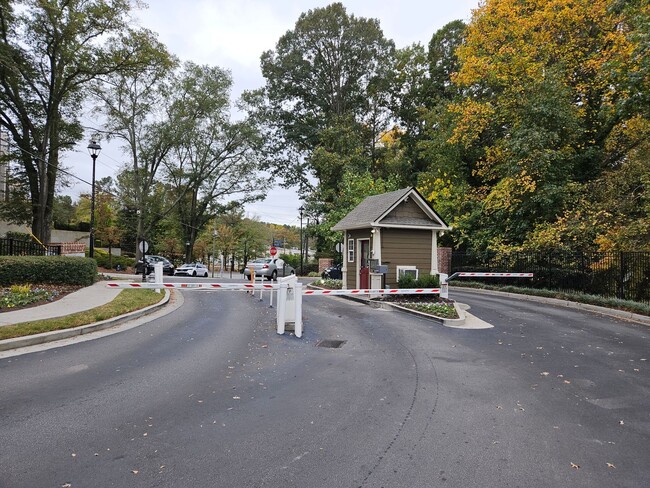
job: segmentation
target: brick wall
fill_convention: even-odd
[[[73,254],[78,255],[80,254],[84,256],[86,244],[82,242],[81,243],[75,242],[53,242],[49,244],[52,246],[61,246],[61,255],[69,255]]]
[[[437,247],[438,265],[438,271],[445,274],[449,275],[451,270],[451,265],[452,249],[448,247]]]
[[[331,258],[319,258],[319,263],[318,270],[319,268],[319,273],[322,273],[324,270],[333,265],[333,259]]]

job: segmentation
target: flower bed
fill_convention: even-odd
[[[54,301],[70,293],[79,289],[81,285],[62,285],[46,284],[34,285],[27,284],[23,285],[14,285],[4,288],[0,288],[0,311],[15,310],[43,304]]]
[[[452,300],[442,298],[437,295],[383,295],[385,296],[372,300],[376,302],[385,302],[397,305],[436,317],[448,319],[456,319],[460,318]],[[314,286],[326,289],[342,289],[342,281],[338,280],[324,279],[313,283]]]

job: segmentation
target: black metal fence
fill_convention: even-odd
[[[522,252],[505,255],[452,253],[451,264],[451,272],[470,271],[497,272],[533,272],[535,277],[508,279],[490,278],[480,280],[494,284],[506,284],[510,285],[570,292],[578,292],[605,297],[610,297],[650,304],[650,252],[571,253],[567,252]]]
[[[43,246],[35,242],[6,238],[2,238],[0,241],[0,255],[6,256],[8,255],[13,256],[36,255],[61,255],[61,246]]]

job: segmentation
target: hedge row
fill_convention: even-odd
[[[54,256],[0,256],[0,286],[8,286],[27,283],[36,284],[42,283],[55,284],[70,284],[88,286],[95,282],[97,275],[97,265],[94,259],[76,257]]]
[[[406,274],[400,276],[398,283],[399,288],[436,288],[440,287],[440,282],[439,275],[422,274],[416,279],[410,275]]]

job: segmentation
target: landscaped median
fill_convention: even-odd
[[[450,327],[462,327],[465,322],[465,312],[452,300],[444,299],[436,295],[385,295],[381,297],[373,298],[366,296],[357,294],[350,297],[345,295],[341,296],[367,302],[370,306],[378,308],[394,309],[420,316],[425,317],[443,325]],[[342,282],[339,280],[324,279],[312,283],[308,286],[319,289],[341,289]]]
[[[8,325],[0,327],[0,350],[5,350],[57,340],[84,334],[93,331],[101,330],[138,317],[147,313],[153,308],[169,301],[170,291],[166,289],[164,294],[157,293],[153,290],[133,290],[125,289],[120,292],[114,300],[104,305],[85,311],[54,318]]]

